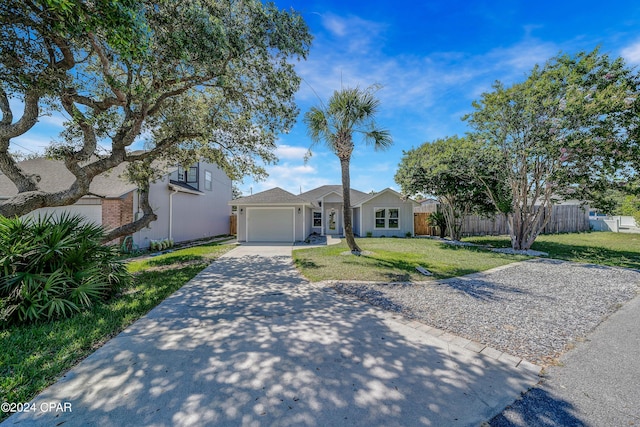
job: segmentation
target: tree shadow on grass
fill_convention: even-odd
[[[533,243],[531,249],[548,253],[550,258],[560,259],[564,260],[577,262],[590,263],[634,269],[640,269],[640,253],[636,251],[610,249],[598,246],[573,244],[566,244],[557,242],[541,241],[539,240]],[[511,246],[509,240],[498,238],[493,239],[482,239],[479,243],[498,248],[507,248]]]
[[[294,259],[294,264],[297,268],[302,269],[319,269],[323,267],[321,266],[314,261],[310,260],[311,259],[297,258],[299,259]]]
[[[197,261],[203,261],[205,260],[204,256],[191,254],[185,255],[177,255],[170,255],[165,257],[159,258],[152,258],[147,261],[148,266],[162,266],[180,263],[185,263]]]
[[[415,274],[415,270],[416,264],[412,262],[408,262],[403,260],[381,259],[374,256],[363,255],[362,257],[368,260],[377,268],[384,270],[381,274],[386,280],[394,282],[408,282],[412,280],[412,274]]]
[[[532,249],[547,252],[550,257],[571,261],[584,262],[634,269],[640,269],[640,253],[632,251],[618,250],[595,246],[571,245],[553,242],[536,242],[532,245]]]

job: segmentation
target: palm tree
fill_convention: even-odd
[[[385,149],[393,143],[392,139],[388,130],[378,128],[374,118],[380,104],[379,100],[374,96],[379,86],[372,86],[363,90],[358,87],[342,89],[334,92],[329,101],[327,108],[313,107],[304,115],[304,121],[308,128],[308,133],[312,141],[312,147],[316,144],[323,142],[336,154],[340,161],[342,176],[343,202],[344,231],[348,246],[353,254],[359,254],[361,250],[356,243],[353,233],[351,212],[350,189],[350,174],[349,170],[351,157],[354,147],[353,137],[354,133],[361,134],[365,143],[373,145],[375,150]]]

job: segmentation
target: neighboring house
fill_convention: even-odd
[[[342,185],[326,185],[298,195],[295,195],[277,187],[263,192],[233,200],[228,204],[237,206],[237,233],[238,241],[256,242],[267,241],[291,242],[304,240],[312,233],[323,235],[343,235],[344,229],[342,194]],[[392,189],[386,189],[371,195],[351,188],[351,200],[353,231],[356,236],[404,236],[414,232],[413,209],[418,203],[410,199],[403,199],[401,195]]]
[[[439,204],[438,200],[434,198],[430,197],[429,198],[425,198],[423,199],[417,200],[417,203],[421,206],[430,206]]]
[[[166,175],[150,185],[149,198],[150,204],[159,218],[147,227],[133,234],[134,243],[141,248],[147,248],[151,240],[171,238],[176,242],[184,241],[228,233],[230,209],[228,203],[232,198],[232,186],[230,178],[215,165],[204,162],[199,162],[187,170],[177,167],[168,168]],[[74,205],[39,209],[28,215],[51,212],[56,213],[66,211],[74,214],[79,213],[91,221],[110,229],[129,223],[143,214],[138,206],[139,197],[136,185],[128,182],[122,176],[127,164],[121,164],[110,171],[97,176],[90,185],[90,195],[83,197]],[[42,158],[20,162],[19,166],[27,173],[38,175],[40,179],[39,184],[42,190],[50,192],[62,190],[70,186],[74,178],[61,162]],[[4,174],[0,173],[0,202],[18,193],[16,187]]]

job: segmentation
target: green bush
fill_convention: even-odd
[[[128,284],[131,279],[124,263],[117,260],[118,253],[116,247],[103,246],[101,242],[105,231],[98,225],[83,222],[83,216],[64,214],[57,217],[50,214],[28,219],[0,217],[0,320],[3,324],[24,323],[66,317],[91,306],[95,302],[106,298],[122,286]]]
[[[447,228],[447,224],[445,215],[441,212],[431,212],[427,219],[428,225],[434,227],[438,227],[439,229],[440,238],[444,238],[446,234]]]

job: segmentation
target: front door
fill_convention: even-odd
[[[339,234],[340,225],[339,222],[340,215],[338,209],[332,208],[325,211],[325,234],[336,235],[334,234]]]

